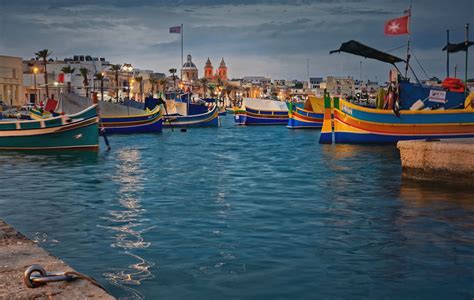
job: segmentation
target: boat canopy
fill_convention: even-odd
[[[349,41],[341,44],[340,48],[337,50],[330,51],[330,54],[336,53],[343,52],[349,53],[367,58],[371,58],[379,61],[388,63],[393,64],[400,62],[405,62],[405,60],[387,53],[378,50],[370,47],[359,42],[354,40]]]
[[[248,98],[244,98],[242,101],[242,109],[245,109],[247,107],[251,109],[257,110],[276,111],[288,111],[288,108],[286,103],[281,101],[277,101],[264,99]]]
[[[320,113],[324,113],[324,98],[320,98],[312,95],[310,95],[304,104],[304,109],[306,110],[315,112]]]
[[[474,42],[470,41],[466,42],[457,43],[455,44],[449,43],[441,50],[444,51],[448,51],[448,53],[455,53],[461,51],[467,51],[467,48],[473,45],[474,45]]]
[[[55,111],[56,113],[73,114],[83,111],[84,109],[93,105],[92,99],[89,98],[71,94],[61,94],[58,105]],[[116,103],[102,101],[98,101],[100,114],[102,117],[107,116],[118,116],[139,115],[143,115],[144,111],[133,107],[129,107]]]

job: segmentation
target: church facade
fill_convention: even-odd
[[[210,58],[208,58],[205,65],[204,70],[204,78],[208,80],[210,82],[216,82],[220,79],[222,82],[226,82],[228,79],[228,70],[223,57],[221,61],[218,68],[214,74],[214,72],[212,64],[210,60]]]

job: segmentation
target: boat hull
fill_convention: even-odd
[[[184,116],[179,115],[173,116],[164,116],[163,127],[168,128],[184,128],[207,127],[219,127],[219,112],[216,106],[208,112],[203,114]]]
[[[4,122],[0,123],[0,150],[88,150],[97,151],[99,147],[99,128],[98,126],[99,120],[96,114],[95,106],[93,108],[80,115],[71,118],[64,116],[40,120],[28,121]]]
[[[297,110],[290,114],[287,127],[290,129],[317,129],[322,127],[323,123],[324,113],[317,113],[311,112],[298,108],[295,109]]]
[[[114,116],[110,117],[106,116],[101,117],[101,126],[105,131],[106,134],[124,134],[147,133],[156,133],[162,131],[163,123],[163,116],[161,111],[161,107],[157,106],[152,112],[143,115],[133,116]]]
[[[402,140],[436,139],[459,138],[474,137],[474,111],[470,110],[420,111],[401,111],[399,118],[391,111],[363,108],[342,100],[335,101],[334,120],[334,141],[337,143],[355,143],[359,144],[372,143],[395,143]]]
[[[288,117],[271,117],[267,115],[257,115],[239,112],[234,115],[234,118],[235,124],[240,125],[284,125],[288,124]]]

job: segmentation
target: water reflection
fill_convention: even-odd
[[[129,286],[140,285],[143,280],[155,278],[150,269],[155,263],[146,260],[136,253],[140,249],[145,249],[150,246],[150,242],[145,241],[143,234],[154,227],[146,225],[148,220],[143,216],[147,210],[141,207],[141,194],[144,190],[144,186],[143,182],[144,178],[143,169],[140,165],[141,158],[139,150],[133,149],[124,149],[118,152],[117,161],[117,173],[111,179],[118,184],[118,197],[120,208],[116,210],[109,210],[106,219],[107,223],[106,228],[115,232],[115,240],[111,247],[124,250],[123,254],[136,261],[123,269],[116,270],[103,274],[112,284],[120,287],[130,292],[133,298],[140,299],[144,297],[136,290]]]

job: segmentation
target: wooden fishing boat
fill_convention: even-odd
[[[98,127],[99,119],[97,115],[97,106],[93,105],[76,114],[64,115],[37,120],[2,120],[0,123],[0,150],[62,150],[69,149],[98,151],[99,145],[99,131]]]
[[[396,81],[392,82],[386,99],[394,104],[385,109],[363,107],[338,98],[334,98],[333,121],[331,115],[331,99],[325,99],[325,109],[323,126],[320,137],[320,143],[332,143],[334,134],[334,143],[395,143],[401,140],[455,138],[474,137],[474,111],[470,105],[465,105],[463,96],[464,92],[445,90],[441,87],[426,86],[419,83],[411,83],[399,75]],[[374,49],[354,41],[342,44],[339,50],[393,64],[405,61],[397,57]],[[386,100],[384,106],[388,106]],[[424,100],[419,99],[426,96]]]
[[[165,112],[163,126],[167,128],[171,128],[176,127],[180,128],[197,127],[219,127],[219,109],[215,104],[207,105],[201,104],[189,103],[189,97],[184,101],[168,100],[164,100],[165,104]]]
[[[392,111],[362,107],[341,99],[334,98],[334,139],[335,143],[394,143],[401,140],[428,139],[455,138],[474,137],[474,110],[470,109],[436,110],[417,111],[405,110],[401,110],[399,116],[395,115]],[[331,134],[329,127],[329,132],[322,132],[320,141],[325,141],[329,142],[333,138],[324,135]],[[325,118],[324,122],[330,127],[331,120],[330,115],[330,102],[329,106],[324,109],[329,109],[329,118]]]
[[[104,130],[106,134],[124,134],[149,133],[162,132],[163,117],[162,106],[158,105],[151,110],[146,109],[144,110],[127,106],[117,103],[99,101],[100,126]],[[70,94],[68,95],[63,94],[60,98],[58,105],[54,109],[55,114],[73,113],[91,104],[93,99]]]
[[[285,102],[264,99],[244,98],[242,101],[242,106],[234,111],[234,120],[237,125],[284,125],[288,124],[288,108]]]
[[[305,102],[303,107],[298,106],[293,104],[290,105],[289,118],[287,128],[292,129],[302,129],[321,128],[323,123],[324,111],[324,98],[320,98],[313,96],[309,96]]]
[[[169,103],[171,102],[167,100],[167,109],[169,114],[165,115],[164,118],[163,126],[167,128],[174,127],[180,128],[199,127],[219,127],[219,112],[218,107],[214,105],[206,112],[198,114],[186,115],[188,114],[170,113],[170,108]]]

